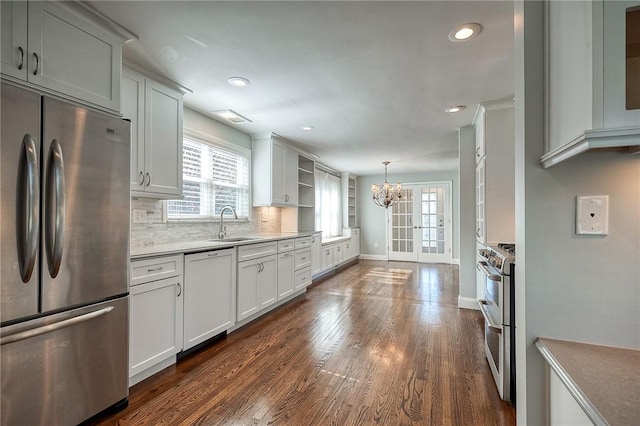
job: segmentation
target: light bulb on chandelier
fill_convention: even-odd
[[[401,193],[402,189],[400,182],[394,186],[388,183],[387,176],[387,168],[390,163],[389,161],[385,161],[382,163],[385,167],[385,174],[384,183],[380,185],[373,184],[371,188],[372,196],[374,203],[379,206],[387,208],[394,205],[403,197]]]

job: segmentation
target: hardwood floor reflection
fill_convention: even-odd
[[[244,425],[249,424],[316,425],[398,425],[411,424],[434,425],[515,425],[514,409],[500,399],[483,352],[482,318],[479,312],[457,308],[458,285],[457,266],[394,262],[360,261],[332,277],[310,287],[305,295],[201,350],[131,389],[129,408],[114,415],[92,419],[88,424]]]

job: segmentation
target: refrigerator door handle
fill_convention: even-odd
[[[40,186],[37,162],[36,143],[30,134],[26,134],[23,139],[22,146],[23,150],[18,168],[18,201],[16,205],[16,223],[19,266],[22,282],[29,283],[33,272],[37,254],[38,242]]]
[[[46,214],[45,218],[46,222],[46,248],[49,272],[51,277],[54,278],[58,275],[61,263],[63,251],[63,243],[65,216],[65,188],[64,165],[62,149],[57,139],[54,139],[51,145],[49,163],[47,174],[46,203]]]
[[[37,336],[81,323],[106,314],[112,311],[115,307],[109,306],[98,310],[73,317],[64,319],[60,321],[31,329],[10,334],[0,337],[0,346]]]

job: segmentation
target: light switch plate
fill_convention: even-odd
[[[576,234],[601,235],[608,235],[608,231],[609,199],[608,195],[600,195],[598,196],[578,196],[576,202]]]

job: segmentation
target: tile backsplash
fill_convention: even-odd
[[[191,222],[175,221],[165,222],[163,204],[161,200],[141,198],[132,198],[131,203],[131,247],[133,248],[172,242],[192,241],[216,238],[219,228],[219,222]],[[281,216],[279,208],[271,207],[253,207],[252,212],[252,220],[243,222],[225,221],[228,237],[261,233],[281,233]],[[134,223],[133,216],[134,210],[141,210],[145,212],[144,223]],[[267,222],[261,221],[266,216]]]

